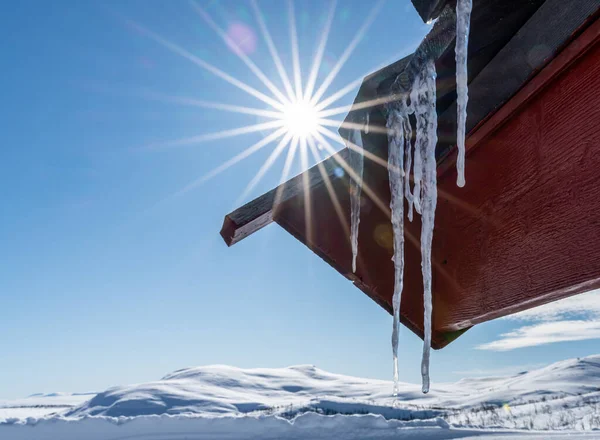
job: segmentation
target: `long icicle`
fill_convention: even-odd
[[[458,149],[457,164],[457,185],[462,188],[465,184],[465,145],[468,93],[468,74],[467,70],[468,50],[468,45],[470,25],[470,19],[472,7],[472,0],[458,0],[456,8],[457,23],[456,26],[456,45],[455,49],[456,67],[457,103],[457,145]]]
[[[413,217],[413,195],[410,189],[410,176],[412,164],[412,127],[408,115],[412,112],[412,108],[406,107],[406,98],[403,99],[402,107],[406,109],[406,114],[405,114],[402,122],[404,133],[405,164],[404,173],[405,182],[404,183],[404,191],[407,202],[408,212],[408,218],[412,223]]]
[[[421,184],[423,165],[422,149],[420,146],[420,139],[418,130],[417,133],[413,155],[413,181],[414,183],[412,195],[414,209],[420,214],[422,213],[421,206]],[[416,103],[418,102],[421,91],[420,74],[415,77],[415,79],[410,94],[411,105],[416,115]]]
[[[432,313],[432,275],[431,252],[433,236],[435,213],[437,202],[437,167],[435,153],[437,142],[436,84],[435,62],[429,59],[418,79],[419,87],[418,99],[414,103],[417,122],[417,146],[421,146],[423,168],[421,205],[422,215],[421,245],[422,261],[422,271],[424,291],[424,342],[421,368],[423,393],[427,393],[430,387],[429,368],[432,325],[431,321]]]
[[[349,148],[352,168],[357,175],[357,179],[350,178],[351,204],[351,234],[352,260],[352,271],[356,272],[356,264],[358,252],[358,240],[360,216],[362,184],[364,164],[364,158],[362,138],[362,131],[357,129],[352,129],[349,134],[348,142],[354,144],[355,148]]]
[[[391,199],[390,205],[393,234],[394,255],[392,259],[394,263],[395,271],[394,289],[392,302],[393,308],[393,324],[392,341],[394,382],[393,395],[397,396],[399,391],[398,382],[399,378],[398,363],[398,350],[399,342],[401,293],[403,289],[404,257],[404,202],[403,198],[404,170],[403,158],[404,154],[404,116],[400,112],[394,111],[388,119],[387,125],[389,130],[388,139],[388,168]]]
[[[424,315],[423,326],[423,350],[421,368],[423,393],[428,393],[430,388],[429,370],[432,332],[432,248],[437,198],[437,165],[435,152],[437,144],[436,73],[435,61],[445,49],[444,41],[449,41],[442,32],[415,53],[409,67],[396,78],[392,88],[396,94],[402,93],[402,98],[387,106],[388,148],[388,162],[393,234],[395,278],[392,302],[393,308],[393,327],[392,340],[394,363],[394,395],[398,394],[398,336],[400,325],[400,309],[404,270],[404,213],[403,198],[407,199],[408,211],[407,216],[412,222],[413,208],[421,215],[421,247]],[[445,9],[446,17],[453,16],[452,20],[456,19],[456,49],[457,113],[457,140],[459,155],[457,162],[457,186],[465,186],[464,165],[467,105],[468,97],[467,53],[472,0],[457,0],[456,16],[449,8]],[[409,117],[413,113],[416,121],[414,148],[412,144],[413,130]],[[411,167],[414,185],[411,193],[410,185]],[[407,105],[407,95],[410,95],[410,106]]]

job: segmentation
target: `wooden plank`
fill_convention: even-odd
[[[470,80],[475,78],[481,71],[499,52],[528,21],[533,14],[538,10],[545,0],[474,0],[470,29],[470,37],[468,51],[468,71]],[[454,45],[452,41],[436,62],[437,78],[437,94],[438,100],[437,107],[439,115],[445,110],[456,100],[455,67],[455,58]],[[384,83],[378,91],[380,96],[386,96],[389,92]],[[427,45],[429,34],[421,45]],[[456,23],[452,23],[453,28]]]
[[[227,245],[231,246],[271,223],[275,218],[278,205],[302,193],[303,189],[303,175],[308,174],[309,187],[317,187],[323,184],[322,175],[316,165],[304,173],[296,176],[283,184],[237,209],[226,216],[220,233]],[[332,156],[323,161],[322,165],[327,175],[331,177],[339,166],[336,158]],[[344,149],[336,154],[338,160],[347,160],[348,150]]]
[[[546,0],[536,11],[527,22],[480,72],[469,71],[470,78],[467,132],[472,130],[499,108],[564,48],[588,22],[594,20],[600,6],[600,0],[570,0],[567,8],[564,4],[564,0]],[[439,161],[456,148],[456,104],[454,100],[451,105],[441,111],[438,120],[438,132],[440,141],[436,150]]]
[[[596,288],[600,287],[600,222],[597,215],[600,210],[600,187],[597,183],[600,158],[597,152],[600,147],[600,51],[600,21],[596,21],[583,35],[574,42],[474,134],[468,143],[468,185],[462,189],[455,188],[453,172],[441,170],[439,185],[441,191],[468,204],[470,213],[458,207],[447,197],[440,197],[436,219],[434,258],[446,262],[446,268],[456,283],[455,287],[436,282],[436,296],[445,302],[452,301],[453,307],[447,309],[437,324],[441,329],[455,330]]]

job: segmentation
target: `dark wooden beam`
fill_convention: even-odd
[[[308,178],[309,187],[314,188],[323,184],[323,177],[317,164],[304,173],[296,176],[277,187],[237,209],[226,216],[220,233],[227,245],[231,246],[276,220],[277,209],[279,205],[303,192],[304,179]],[[336,170],[339,166],[338,160],[346,161],[349,154],[348,150],[344,149],[321,162],[321,166],[327,176],[333,178]]]
[[[546,0],[489,63],[479,72],[470,71],[469,101],[467,123],[467,132],[471,131],[500,108],[531,78],[535,75],[592,21],[597,17],[600,6],[600,0],[569,0],[569,7],[564,7],[564,0]],[[440,140],[437,149],[438,159],[442,160],[448,154],[456,148],[456,100],[438,116],[438,132]]]
[[[417,11],[424,22],[428,22],[438,17],[445,6],[448,4],[454,5],[456,2],[456,0],[412,0],[413,5]]]

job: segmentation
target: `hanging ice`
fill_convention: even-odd
[[[414,208],[419,214],[422,214],[421,203],[421,183],[423,168],[423,158],[422,156],[423,152],[419,143],[420,139],[417,132],[414,149],[413,178],[414,184],[412,196],[413,200]],[[415,103],[418,101],[421,87],[420,79],[420,75],[415,78],[415,80],[410,95],[411,104],[414,111]]]
[[[364,161],[362,138],[361,130],[354,129],[350,131],[348,139],[351,163],[351,167],[356,175],[350,179],[351,203],[351,234],[352,260],[352,271],[356,272],[356,263],[358,251],[358,237],[360,218],[360,201],[362,189],[362,185]]]
[[[472,7],[472,0],[458,0],[456,10],[457,21],[456,28],[456,73],[457,95],[457,145],[458,149],[457,166],[457,185],[462,188],[465,184],[465,173],[464,169],[465,161],[465,145],[468,91],[468,78],[467,67],[470,18]]]
[[[412,108],[407,107],[405,99],[401,104],[401,109],[404,109],[402,120],[404,133],[405,153],[405,161],[404,176],[405,180],[404,185],[404,191],[407,202],[408,210],[408,218],[412,223],[413,217],[413,195],[410,189],[410,175],[412,163],[412,127],[408,115],[412,112]]]
[[[437,142],[436,84],[436,73],[434,60],[428,60],[425,65],[423,70],[417,77],[412,89],[417,91],[415,99],[412,103],[416,120],[416,134],[415,153],[420,150],[422,165],[421,191],[420,204],[422,219],[421,239],[422,269],[424,292],[424,340],[421,370],[422,378],[422,391],[426,394],[429,390],[429,364],[431,340],[432,290],[431,246],[432,246],[435,212],[437,201],[437,167],[435,153]]]
[[[369,127],[370,119],[370,115],[367,111],[366,115],[365,130],[364,128],[365,134],[369,134]]]
[[[423,284],[424,288],[424,340],[422,364],[421,369],[424,393],[429,392],[429,363],[431,340],[432,286],[431,253],[435,212],[437,201],[437,183],[435,150],[437,142],[436,83],[435,60],[428,60],[414,79],[410,95],[411,105],[407,106],[406,97],[397,102],[388,115],[388,167],[391,198],[391,219],[393,231],[395,279],[392,303],[393,307],[393,325],[392,342],[394,365],[394,395],[398,393],[398,339],[401,297],[403,286],[404,256],[404,210],[403,199],[407,198],[409,209],[413,200],[415,208],[422,216],[421,244]],[[410,113],[414,113],[416,121],[416,137],[414,145],[414,162],[413,173],[415,184],[412,196],[409,183],[412,129],[408,118]]]
[[[401,98],[387,106],[388,150],[388,167],[391,198],[390,202],[394,252],[393,259],[394,264],[393,321],[392,343],[394,366],[394,395],[398,394],[398,348],[404,268],[404,198],[406,198],[408,209],[407,216],[412,222],[413,208],[421,215],[421,264],[424,289],[423,293],[424,315],[424,341],[421,368],[423,393],[428,393],[430,386],[429,368],[432,332],[432,248],[437,196],[437,166],[436,159],[437,129],[436,94],[436,75],[435,60],[445,48],[434,36],[431,41],[416,52],[408,67],[396,79],[392,87],[395,94]],[[456,67],[458,127],[457,131],[458,157],[457,163],[458,177],[457,186],[465,186],[464,169],[466,123],[466,110],[468,98],[467,81],[467,48],[472,0],[457,0],[456,21]],[[358,225],[354,198],[352,202],[353,254],[356,250],[354,227]],[[409,114],[414,114],[416,129],[413,146],[413,131]],[[412,193],[410,186],[411,167],[414,185]],[[362,156],[359,168],[362,174]]]
[[[404,116],[399,112],[394,110],[387,120],[388,134],[388,167],[391,198],[390,206],[391,210],[391,220],[393,231],[393,238],[394,254],[393,259],[395,270],[394,290],[392,303],[393,307],[393,328],[392,339],[394,382],[393,396],[398,395],[398,349],[400,322],[399,323],[400,313],[401,295],[403,287],[404,257],[404,202],[403,198],[404,170],[403,158],[404,154]]]

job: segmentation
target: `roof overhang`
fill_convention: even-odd
[[[504,151],[497,145],[512,134],[506,130],[507,121],[515,120],[513,130],[521,130],[522,116],[539,99],[550,99],[544,91],[579,59],[597,48],[600,26],[597,20],[600,0],[571,0],[566,6],[563,0],[474,0],[469,48],[469,90],[467,187],[457,190],[453,171],[456,125],[456,102],[452,22],[441,17],[415,53],[365,78],[354,104],[389,95],[393,82],[419,62],[419,53],[433,44],[437,50],[438,168],[439,193],[433,250],[434,282],[433,348],[442,348],[472,325],[600,286],[600,230],[591,224],[579,207],[568,204],[558,208],[552,224],[548,218],[533,218],[518,210],[507,218],[505,210],[513,204],[528,203],[543,212],[552,197],[550,181],[509,201],[500,190],[508,194],[528,185],[528,174],[514,175],[504,181],[500,172],[511,173],[504,164],[514,160],[513,167],[535,159],[524,145]],[[276,222],[328,263],[390,313],[394,273],[391,259],[393,251],[389,209],[390,194],[387,170],[387,135],[372,131],[362,135],[365,152],[364,181],[366,193],[362,198],[358,267],[355,274],[351,269],[351,249],[349,239],[350,203],[348,174],[338,172],[347,166],[351,152],[345,148],[303,173],[227,215],[221,233],[226,243],[232,245],[272,222]],[[401,322],[422,338],[423,332],[423,313],[419,242],[420,222],[416,219],[406,226],[405,290],[402,297]],[[569,247],[571,255],[566,255],[558,246],[568,246],[568,242],[551,235],[552,228],[562,228],[561,216],[572,219],[577,229],[569,228],[570,233],[599,237],[583,247],[580,236],[566,236],[579,248]],[[376,107],[351,111],[346,120],[354,121],[358,112],[369,111],[371,124],[385,126],[385,108]],[[600,209],[600,196],[589,181],[570,182],[574,190],[595,195],[586,202]],[[534,264],[536,245],[557,252],[554,264]],[[535,242],[521,243],[533,236],[554,238],[556,245],[547,247]],[[575,254],[585,257],[576,271],[568,261]],[[573,149],[586,144],[574,132]],[[585,174],[577,163],[571,172],[584,178]],[[599,74],[589,88],[600,91]],[[549,153],[556,150],[552,139],[546,139]],[[600,136],[593,128],[586,128],[586,136]],[[591,165],[600,168],[599,154]],[[563,139],[560,149],[570,144]],[[340,135],[347,137],[346,131],[340,128]],[[303,191],[307,181],[310,192]],[[501,243],[512,243],[508,249]]]

